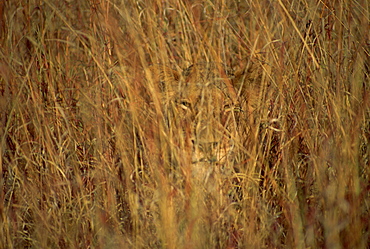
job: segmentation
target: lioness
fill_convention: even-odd
[[[225,170],[225,166],[233,150],[237,137],[236,133],[235,112],[241,111],[236,90],[232,84],[231,74],[222,65],[212,64],[196,64],[186,68],[181,72],[162,65],[152,68],[153,78],[157,83],[159,90],[162,94],[161,101],[167,114],[167,119],[171,120],[175,119],[179,120],[177,123],[179,129],[190,130],[191,135],[189,143],[192,151],[192,160],[191,160],[193,175],[201,181],[207,181],[214,171],[221,168]],[[169,125],[176,125],[176,122],[169,122]]]

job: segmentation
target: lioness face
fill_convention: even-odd
[[[225,164],[231,152],[234,138],[233,134],[235,127],[233,115],[235,110],[238,110],[237,95],[228,78],[223,68],[212,65],[193,65],[179,73],[168,68],[161,68],[159,75],[160,87],[163,96],[162,100],[165,106],[175,106],[174,115],[178,116],[183,130],[187,129],[191,131],[192,154],[192,163],[193,173],[203,180],[209,176],[216,166]]]

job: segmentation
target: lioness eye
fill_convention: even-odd
[[[234,108],[234,110],[232,111],[237,112],[243,112],[243,111],[240,105],[235,105]]]
[[[191,106],[190,102],[189,102],[185,100],[181,100],[179,103],[180,105],[183,109],[187,109],[191,107]]]
[[[224,110],[227,112],[231,111],[236,112],[243,112],[243,111],[240,106],[241,105],[236,105],[232,106],[232,105],[227,104],[225,105],[224,106]]]

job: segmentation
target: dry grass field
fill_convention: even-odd
[[[0,248],[221,248],[325,248],[370,248],[370,1],[320,0],[203,0],[78,0],[6,0],[0,4]]]

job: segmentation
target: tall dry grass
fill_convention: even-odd
[[[370,156],[370,58],[369,1],[314,1],[310,0],[244,1],[132,1],[91,1],[22,0],[0,2],[0,136],[0,183],[0,242],[1,248],[369,248]],[[226,176],[216,171],[214,177],[215,187],[211,192],[191,174],[191,149],[187,141],[188,133],[182,129],[180,120],[163,107],[154,76],[150,68],[157,65],[169,65],[178,71],[196,63],[215,63],[242,70],[237,84],[244,112],[236,114],[237,142],[233,158],[227,163],[234,170]]]

